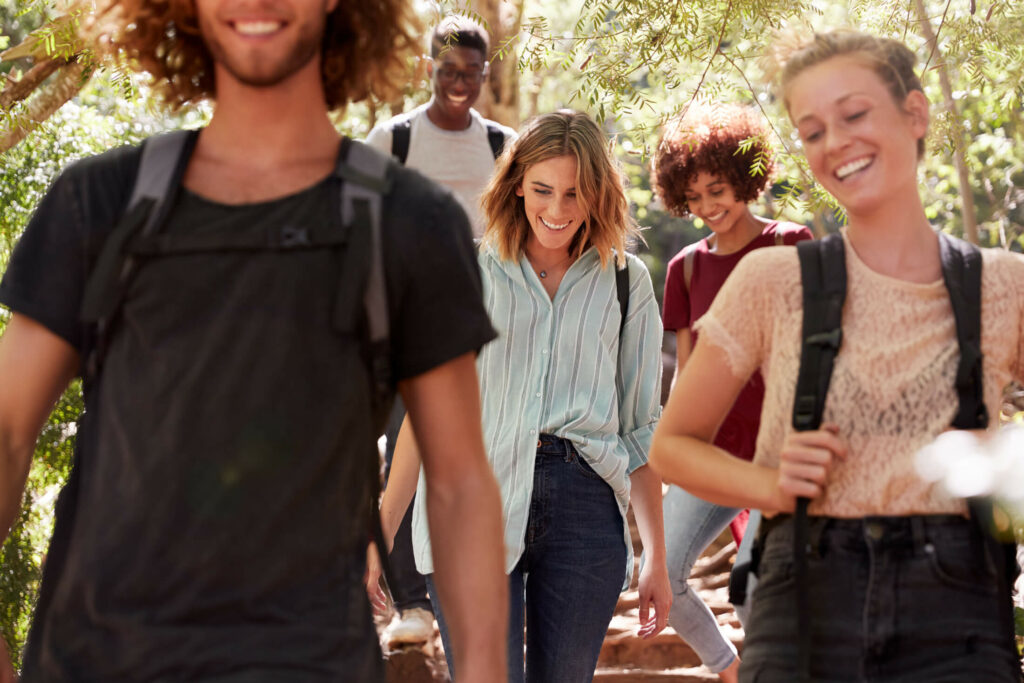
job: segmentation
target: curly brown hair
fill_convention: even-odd
[[[216,97],[213,60],[200,35],[193,0],[99,0],[93,10],[94,0],[79,0],[84,15],[83,26],[85,35],[93,41],[97,51],[152,75],[153,88],[171,110]],[[339,3],[327,18],[322,47],[321,75],[328,108],[333,109],[374,96],[383,101],[391,101],[409,79],[411,58],[420,52],[418,37],[423,30],[409,0],[347,0]]]
[[[686,196],[687,190],[701,171],[725,180],[730,185],[739,201],[750,203],[765,189],[774,170],[774,163],[763,119],[752,108],[735,104],[706,104],[693,102],[682,115],[670,119],[663,127],[661,140],[651,165],[652,184],[669,212],[684,218],[690,214]]]

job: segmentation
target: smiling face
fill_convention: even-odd
[[[196,12],[202,37],[214,60],[217,83],[228,77],[250,87],[272,87],[306,68],[318,74],[320,53],[327,16],[337,4],[337,0],[195,0]]]
[[[532,232],[525,243],[530,254],[539,255],[545,252],[552,258],[565,256],[573,239],[587,218],[578,200],[576,187],[578,166],[576,158],[570,154],[539,161],[526,169],[522,182],[516,189],[516,194],[523,198],[523,207]]]
[[[477,101],[488,68],[483,53],[476,48],[452,46],[443,51],[427,65],[431,80],[434,98],[433,108],[443,128],[464,129],[469,125],[469,110]]]
[[[845,55],[829,59],[806,69],[793,78],[787,90],[790,115],[798,130],[810,167],[816,178],[846,209],[851,219],[877,211],[889,201],[917,198],[917,141],[927,133],[928,103],[922,92],[912,90],[900,107],[877,74],[854,56]]]
[[[686,190],[685,198],[689,212],[702,219],[715,234],[721,235],[729,232],[741,225],[748,213],[747,203],[738,200],[733,187],[721,177],[700,170]]]

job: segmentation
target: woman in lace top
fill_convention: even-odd
[[[843,234],[848,285],[842,316],[843,344],[837,356],[820,430],[796,432],[790,424],[801,345],[802,293],[796,248],[756,250],[741,262],[697,326],[701,336],[671,396],[654,440],[651,462],[667,479],[719,505],[757,507],[774,518],[762,543],[759,576],[740,674],[740,681],[797,681],[797,624],[791,514],[798,496],[812,499],[806,582],[811,612],[810,678],[833,681],[1020,681],[1020,669],[1004,617],[1008,597],[997,590],[998,576],[963,502],[916,476],[914,455],[949,427],[959,407],[955,383],[959,351],[950,299],[943,282],[938,237],[925,216],[917,185],[917,168],[929,122],[929,104],[914,70],[914,55],[900,42],[839,30],[779,47],[782,95],[816,179],[845,207],[849,220]],[[1004,251],[983,250],[981,313],[984,400],[990,415],[997,415],[1003,389],[1012,380],[1024,380],[1024,258]],[[710,443],[716,429],[746,380],[759,369],[767,388],[753,464],[733,458]]]

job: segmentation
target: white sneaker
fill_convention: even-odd
[[[403,611],[388,627],[385,633],[387,646],[391,649],[404,646],[425,644],[433,638],[434,620],[432,613],[422,608],[412,608]]]

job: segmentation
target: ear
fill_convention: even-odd
[[[333,12],[338,6],[340,0],[327,0],[326,7],[326,13],[329,14]]]
[[[432,79],[434,74],[434,59],[431,57],[425,57],[426,65],[426,71],[428,79]]]
[[[904,103],[904,111],[910,118],[911,126],[915,139],[920,139],[925,137],[927,133],[930,120],[930,104],[926,95],[922,92],[918,90],[913,90],[907,96]]]
[[[516,186],[515,190],[515,194],[520,197],[524,197],[525,193],[523,188],[522,183],[521,183]]]

